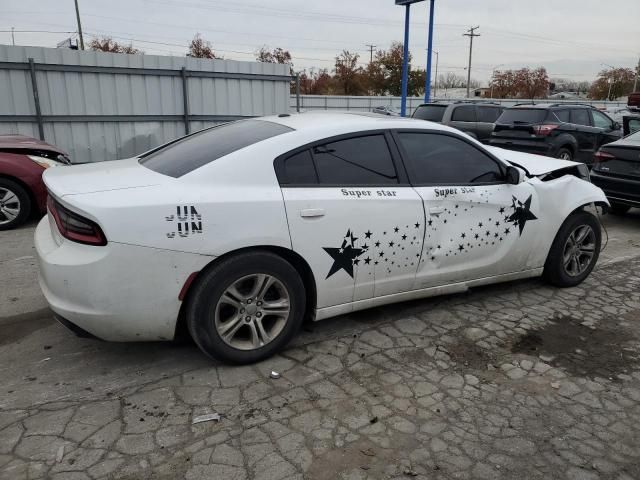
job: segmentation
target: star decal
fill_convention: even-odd
[[[396,228],[395,226],[394,231],[396,234],[399,230],[399,228],[397,227]]]
[[[420,226],[419,222],[418,224],[417,222],[414,226],[416,227],[414,228],[419,228]]]
[[[371,237],[372,233],[369,229],[366,233],[365,231],[365,238],[368,239]]]
[[[364,251],[363,249],[355,247],[355,242],[358,238],[353,236],[351,230],[348,230],[344,238],[343,239],[342,246],[338,248],[332,247],[323,247],[324,251],[331,256],[334,262],[332,265],[326,278],[330,277],[342,269],[352,278],[354,278],[353,271],[353,265],[358,263],[358,258]]]
[[[528,199],[523,203],[514,196],[512,198],[512,205],[513,213],[508,217],[508,221],[519,228],[519,233],[521,236],[526,223],[531,220],[537,220],[537,217],[530,211],[532,196],[530,195]]]

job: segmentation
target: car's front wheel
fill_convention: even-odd
[[[544,278],[554,285],[561,287],[571,287],[580,284],[592,271],[598,259],[601,246],[601,234],[600,225],[597,219],[593,214],[586,212],[577,212],[568,217],[557,234],[551,247],[544,269]]]
[[[195,342],[205,354],[215,359],[238,364],[252,363],[268,357],[282,349],[293,337],[303,320],[305,309],[305,292],[304,285],[296,269],[284,259],[270,252],[251,252],[228,258],[201,275],[190,294],[186,314],[189,331]]]
[[[8,179],[0,178],[0,230],[7,230],[16,227],[25,222],[29,216],[31,208],[31,201],[28,193],[20,184]]]

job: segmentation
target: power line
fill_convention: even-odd
[[[468,99],[470,96],[470,86],[471,74],[472,56],[473,42],[473,38],[481,36],[480,34],[475,34],[475,30],[476,30],[480,27],[478,26],[472,27],[466,32],[469,32],[462,35],[470,37],[469,57],[467,77],[467,90],[466,94]]]

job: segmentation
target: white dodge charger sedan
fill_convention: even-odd
[[[42,289],[58,320],[78,333],[112,341],[171,340],[183,327],[207,355],[232,363],[249,363],[269,356],[285,347],[305,318],[319,320],[378,305],[466,290],[481,285],[541,275],[559,288],[577,285],[587,277],[597,261],[601,245],[600,223],[592,207],[609,205],[602,191],[589,182],[589,172],[582,164],[487,147],[457,130],[425,121],[345,113],[319,113],[272,116],[229,123],[191,134],[135,158],[47,171],[43,177],[49,192],[48,212],[35,231]]]

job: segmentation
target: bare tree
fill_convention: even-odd
[[[133,47],[132,44],[127,45],[121,44],[115,41],[110,37],[101,37],[99,38],[94,38],[89,44],[89,49],[94,51],[98,51],[114,53],[137,54],[143,54],[144,52],[140,50]]]
[[[207,41],[202,38],[200,33],[197,33],[194,37],[189,46],[189,50],[187,56],[199,58],[216,59],[221,59],[222,57],[216,55],[212,46],[211,42]]]

